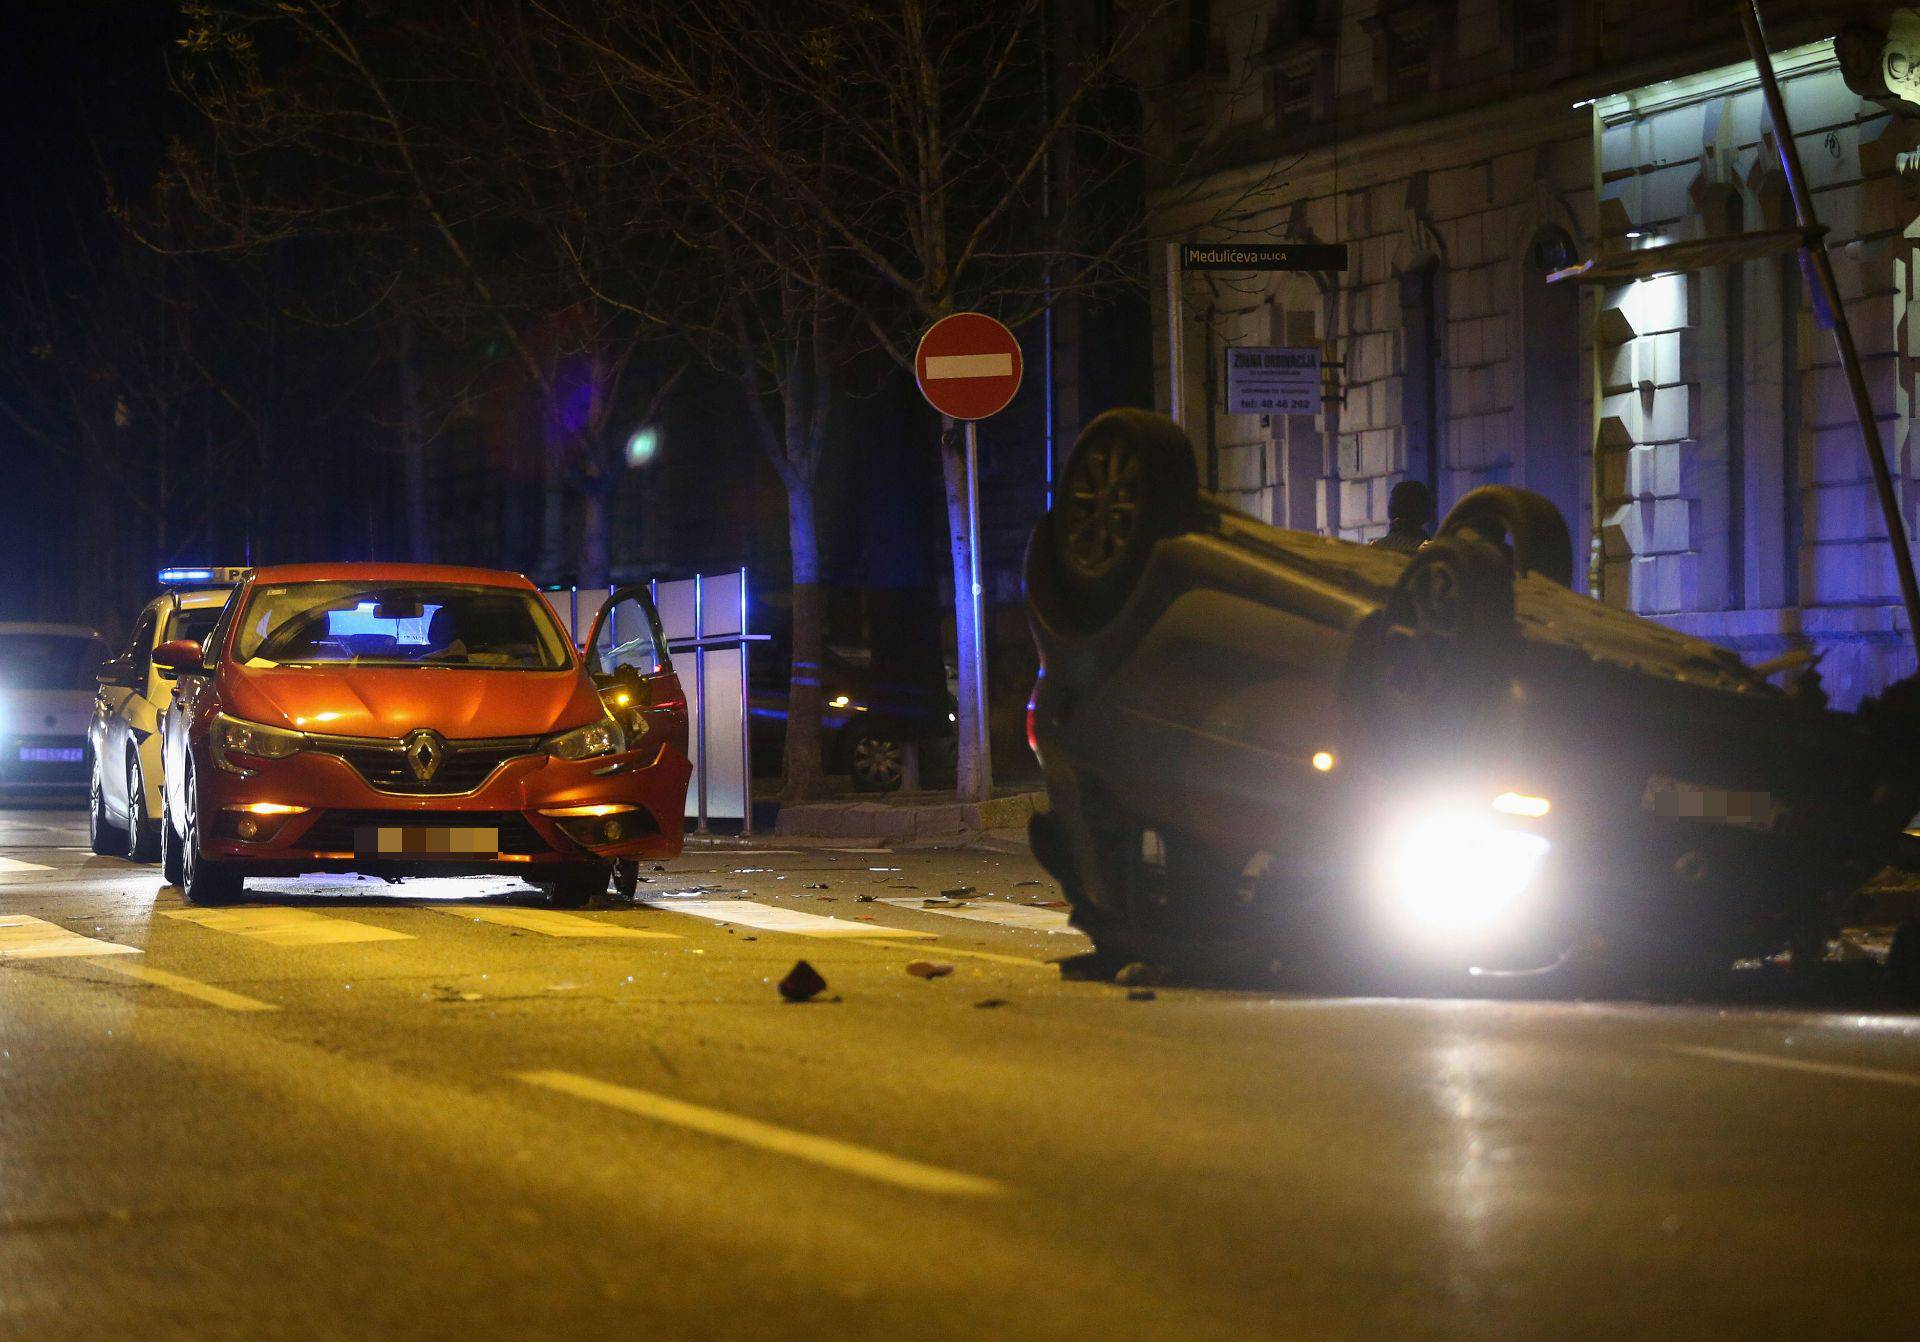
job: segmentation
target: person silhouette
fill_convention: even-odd
[[[1389,528],[1386,534],[1373,542],[1373,546],[1411,555],[1432,538],[1427,526],[1433,520],[1435,511],[1433,499],[1426,485],[1416,480],[1403,480],[1394,486],[1389,497],[1388,512]]]

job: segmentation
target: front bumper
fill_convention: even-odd
[[[261,875],[325,871],[441,875],[532,872],[623,858],[662,860],[678,855],[683,845],[684,798],[692,766],[672,745],[655,741],[626,754],[573,762],[542,755],[506,760],[478,788],[462,794],[402,795],[375,790],[345,759],[311,750],[277,761],[249,761],[246,776],[205,765],[197,769],[202,850],[207,857]],[[499,853],[431,852],[375,853],[358,841],[369,831],[490,828],[498,831]],[[581,808],[622,808],[602,817],[555,817],[542,812]],[[257,815],[237,808],[263,805],[301,809],[288,814]],[[241,838],[241,820],[252,821],[255,834]],[[618,837],[606,834],[606,819],[619,821]]]

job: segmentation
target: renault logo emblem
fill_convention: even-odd
[[[410,770],[416,780],[423,783],[431,781],[437,774],[445,761],[447,749],[444,739],[435,732],[422,728],[408,733],[403,742],[403,754]]]

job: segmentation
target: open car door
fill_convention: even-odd
[[[671,743],[683,756],[688,750],[687,700],[672,666],[660,620],[646,587],[632,586],[616,590],[596,614],[584,646],[588,667],[608,708],[627,732],[629,749],[655,754],[661,744]]]

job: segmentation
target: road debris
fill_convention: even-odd
[[[778,984],[778,991],[785,1000],[796,1003],[809,1001],[827,988],[826,980],[806,960],[800,960]]]
[[[992,1009],[1009,1005],[1008,999],[996,998],[986,998],[977,1001],[973,1004],[976,1009]]]
[[[830,888],[827,883],[821,882],[819,883],[807,883],[802,885],[801,888],[807,890],[819,890],[823,891]]]
[[[948,889],[942,889],[939,893],[941,898],[956,899],[961,898],[975,893],[974,888],[968,884]]]
[[[1126,993],[1126,1000],[1140,1002],[1156,1000],[1157,994],[1154,990],[1143,988],[1132,988]]]
[[[954,967],[951,963],[925,960],[915,960],[907,963],[906,970],[909,975],[928,980],[936,979],[950,975],[954,972]]]
[[[1141,962],[1132,962],[1122,967],[1114,976],[1113,982],[1122,986],[1145,986],[1160,983],[1161,973],[1157,967]]]

